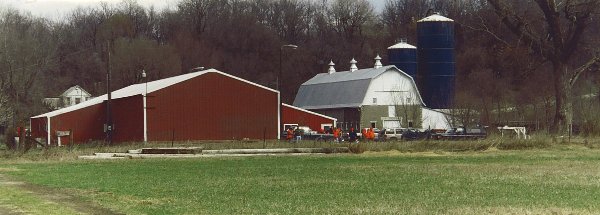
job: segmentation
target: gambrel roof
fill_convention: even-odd
[[[293,105],[305,109],[326,109],[337,108],[360,107],[364,100],[368,89],[371,84],[373,79],[388,71],[395,71],[410,79],[413,86],[417,92],[419,101],[423,103],[413,78],[392,65],[379,68],[370,68],[358,70],[352,72],[348,71],[331,73],[323,73],[319,74],[302,84],[297,94]]]

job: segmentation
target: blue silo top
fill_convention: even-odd
[[[396,67],[409,75],[416,80],[417,68],[417,47],[409,44],[405,41],[401,41],[401,42],[392,46],[388,47],[388,53],[389,63],[396,66]]]

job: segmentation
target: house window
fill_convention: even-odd
[[[75,104],[79,104],[81,102],[81,98],[75,98]]]
[[[412,99],[409,97],[407,97],[406,100],[406,104],[411,104],[412,103]]]
[[[377,98],[373,98],[373,104],[377,104]]]
[[[373,128],[377,127],[376,126],[376,121],[371,121],[370,123],[370,127]]]

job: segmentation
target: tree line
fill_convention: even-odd
[[[9,8],[0,9],[0,125],[26,124],[28,117],[48,111],[41,101],[46,97],[55,97],[70,86],[79,85],[96,96],[106,93],[106,72],[110,66],[112,73],[112,90],[142,82],[141,71],[145,70],[150,81],[190,72],[195,67],[214,68],[272,88],[277,88],[277,79],[281,78],[282,100],[291,103],[300,84],[317,74],[326,72],[329,61],[334,60],[337,70],[349,70],[351,58],[357,59],[359,68],[373,67],[375,55],[381,55],[387,64],[387,47],[406,37],[410,43],[416,44],[416,22],[433,10],[456,21],[457,109],[479,113],[463,121],[492,125],[508,124],[512,121],[535,123],[537,128],[552,132],[563,132],[572,124],[582,125],[590,133],[600,131],[592,119],[600,119],[596,109],[579,110],[600,105],[598,68],[600,40],[595,36],[599,33],[598,0],[387,0],[384,8],[379,12],[366,0],[182,0],[172,9],[143,8],[136,0],[125,0],[117,4],[102,3],[98,8],[79,8],[70,12],[60,21],[51,21]],[[298,45],[296,50],[281,48],[286,44]],[[278,76],[281,67],[282,77]]]

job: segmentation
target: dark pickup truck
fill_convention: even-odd
[[[430,139],[432,134],[430,130],[426,130],[422,131],[416,129],[408,128],[403,131],[401,138],[403,140],[421,140]]]
[[[431,135],[433,139],[444,140],[457,140],[478,139],[484,139],[488,136],[484,128],[482,127],[472,128],[458,127],[456,128],[452,128],[443,133]]]

